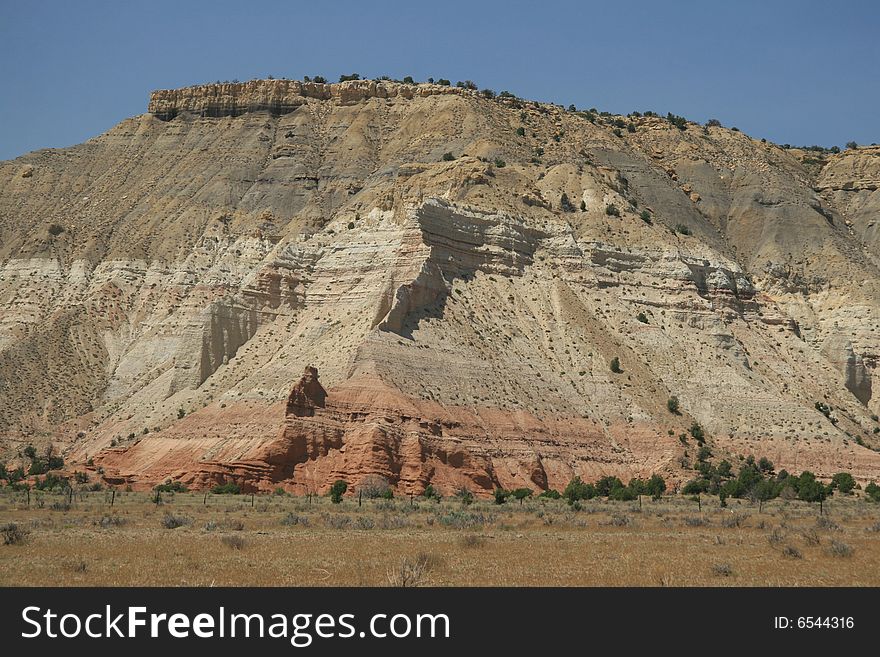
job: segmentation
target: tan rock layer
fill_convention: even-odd
[[[303,104],[307,98],[336,101],[341,104],[349,104],[372,98],[410,98],[446,94],[468,94],[474,92],[456,87],[427,84],[414,85],[370,80],[359,80],[333,84],[327,83],[301,82],[294,80],[254,80],[242,83],[218,83],[168,90],[158,90],[151,93],[148,110],[153,115],[163,120],[171,120],[181,113],[189,112],[209,117],[236,116],[249,112],[268,111],[277,115],[291,112]]]

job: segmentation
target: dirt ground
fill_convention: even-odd
[[[227,496],[190,493],[164,494],[159,506],[145,493],[117,493],[111,508],[109,492],[83,493],[67,509],[65,496],[32,492],[29,507],[23,493],[1,492],[0,525],[15,523],[23,536],[7,545],[0,537],[0,585],[207,586],[718,586],[880,586],[880,505],[854,498],[829,499],[821,517],[817,505],[776,499],[762,508],[737,499],[720,509],[717,498],[703,498],[701,511],[696,502],[679,496],[639,502],[586,501],[579,511],[560,501],[534,499],[500,505],[480,500],[467,507],[452,498],[439,503],[417,499],[367,500],[346,499],[336,506],[326,498],[295,498],[287,496]]]

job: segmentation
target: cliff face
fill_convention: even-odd
[[[181,113],[192,113],[204,117],[224,117],[264,111],[276,116],[294,111],[309,99],[328,100],[341,104],[353,104],[374,98],[385,99],[408,99],[443,94],[474,95],[469,91],[449,86],[431,85],[404,85],[395,83],[367,80],[352,81],[342,84],[315,83],[290,80],[255,80],[243,83],[220,83],[170,90],[160,90],[152,92],[147,111],[162,120],[171,120]]]
[[[66,446],[68,461],[95,460],[110,481],[147,487],[170,476],[196,486],[234,479],[253,489],[321,490],[335,480],[383,474],[405,493],[425,488],[562,487],[573,474],[688,478],[696,447],[678,438],[696,421],[704,427],[715,454],[766,456],[788,470],[850,471],[860,479],[880,478],[876,389],[880,295],[877,148],[834,154],[819,170],[809,169],[792,153],[723,128],[677,127],[656,117],[633,117],[631,130],[555,107],[440,86],[361,81],[330,85],[266,80],[153,92],[149,114],[126,120],[99,138],[69,149],[40,151],[0,165],[0,441],[10,455],[23,443],[53,440]],[[665,403],[675,395],[682,414],[671,415]],[[816,410],[817,400],[832,407],[831,418]]]

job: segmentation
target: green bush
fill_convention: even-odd
[[[770,500],[778,496],[780,488],[776,483],[768,479],[763,479],[756,483],[752,491],[754,498],[762,502]]]
[[[332,503],[336,504],[340,503],[345,492],[347,491],[348,485],[344,480],[336,480],[332,485],[329,493]]]
[[[736,489],[733,494],[737,497],[742,497],[751,492],[759,482],[763,480],[763,475],[759,469],[755,464],[754,457],[750,456],[741,468],[736,480]]]
[[[583,111],[578,114],[587,120],[592,123],[595,123],[597,118],[595,113],[588,111]]]
[[[585,201],[583,200],[581,200],[580,204],[580,208],[581,212],[585,212],[587,210],[587,206]]]
[[[613,204],[607,204],[605,211],[606,215],[611,216],[620,217],[620,210]]]
[[[693,234],[691,230],[688,226],[680,223],[675,226],[675,231],[680,234],[688,236]]]
[[[216,494],[229,494],[236,495],[241,493],[241,489],[239,485],[233,482],[227,482],[229,483],[220,484],[215,486],[211,489],[211,493]]]
[[[605,476],[598,480],[595,485],[596,492],[598,496],[608,497],[613,489],[618,488],[623,488],[624,486],[621,480],[615,476]]]
[[[506,162],[503,159],[499,158],[495,158],[494,163],[494,165],[498,168],[503,168],[506,166]]]
[[[701,444],[705,441],[705,434],[703,429],[699,423],[693,422],[689,430],[689,432],[696,441]]]
[[[563,496],[557,490],[553,489],[549,489],[544,491],[538,495],[539,498],[552,499],[556,500],[561,498]]]
[[[609,491],[608,496],[609,500],[618,501],[631,501],[637,499],[639,492],[628,486],[614,487]]]
[[[525,487],[514,489],[511,493],[512,496],[519,501],[521,506],[525,498],[531,497],[533,493],[532,489]]]
[[[452,152],[445,152],[442,157],[443,162],[444,161],[452,161],[456,159]]]
[[[850,494],[855,487],[856,483],[851,474],[844,472],[833,475],[831,483],[831,490],[835,489],[846,495]]]
[[[179,492],[181,493],[189,491],[180,481],[174,481],[166,480],[165,482],[154,487],[154,490],[160,492],[175,493]],[[215,487],[211,492],[218,492]],[[237,489],[235,493],[240,492]]]
[[[669,397],[667,401],[667,408],[671,414],[680,414],[679,405],[679,401],[677,396],[673,396]]]
[[[630,479],[627,487],[633,491],[638,495],[644,495],[648,494],[648,480],[643,479],[634,477]]]
[[[441,78],[436,81],[436,84],[443,86],[450,86],[451,84],[450,80]]]
[[[880,502],[880,487],[876,483],[872,481],[865,487],[865,491],[869,499],[875,502]]]
[[[619,374],[624,373],[620,365],[619,358],[615,356],[612,359],[610,363],[610,368],[613,373]]]
[[[675,115],[670,112],[667,115],[667,120],[673,125],[679,129],[683,131],[687,129],[687,120],[683,117]]]
[[[768,473],[772,474],[774,471],[774,464],[770,460],[765,457],[761,457],[758,462],[758,466],[759,470],[764,473]]]
[[[584,483],[579,476],[575,476],[569,483],[564,490],[562,495],[570,504],[579,500],[591,499],[596,496],[596,490],[593,485]]]
[[[35,480],[34,488],[38,490],[65,490],[70,488],[70,484],[67,478],[50,473],[43,478]]]
[[[360,79],[360,75],[356,73],[353,73],[348,75],[340,75],[339,82],[354,81]]]
[[[507,499],[511,494],[511,492],[501,488],[497,488],[493,491],[493,495],[495,503],[499,505],[504,504],[507,500]]]
[[[455,496],[464,506],[470,506],[474,501],[474,496],[472,492],[466,488],[462,487],[456,491]]]
[[[652,224],[652,221],[650,213],[646,210],[642,210],[639,216],[641,220],[647,224]]]
[[[641,312],[637,314],[636,318],[639,322],[644,324],[648,324],[648,319],[644,312]]]
[[[48,466],[46,462],[39,458],[35,458],[31,463],[27,473],[30,476],[45,474],[48,470]]]
[[[524,127],[521,126],[517,128],[516,133],[518,136],[523,137],[525,136],[525,131]]]
[[[428,485],[422,494],[423,497],[429,500],[434,500],[438,502],[441,500],[441,495],[436,491],[432,485]]]
[[[649,480],[648,480],[644,490],[645,494],[651,495],[653,499],[658,500],[666,490],[667,488],[665,481],[661,475],[653,474]]]
[[[808,471],[803,471],[798,479],[797,488],[798,498],[804,501],[811,502],[821,502],[825,500],[827,496],[827,489],[822,483],[818,481],[813,473]]]
[[[686,483],[682,489],[682,493],[689,495],[708,492],[710,485],[709,480],[702,478],[694,479]]]

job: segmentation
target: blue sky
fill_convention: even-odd
[[[469,79],[497,91],[505,89],[524,97],[623,113],[638,110],[671,111],[702,122],[711,117],[777,143],[836,145],[877,142],[880,99],[880,3],[872,1],[674,1],[584,2],[549,0],[540,2],[380,1],[165,1],[134,2],[87,0],[77,2],[0,0],[0,159],[11,158],[36,148],[73,145],[107,130],[123,118],[145,112],[149,91],[223,79],[317,75],[336,80],[340,73],[357,72],[364,76]]]

